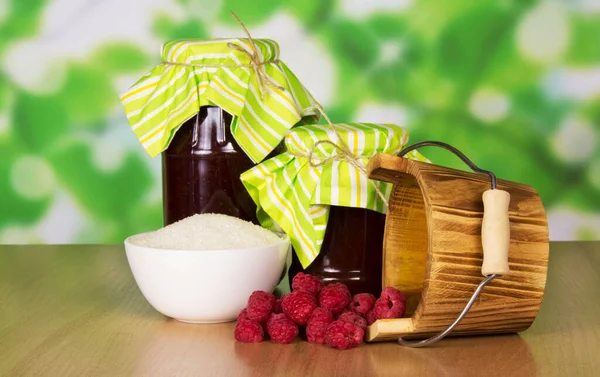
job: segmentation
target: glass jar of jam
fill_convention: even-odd
[[[300,271],[319,277],[324,283],[339,282],[347,285],[352,294],[363,293],[370,293],[378,297],[382,289],[382,249],[386,215],[368,209],[337,206],[331,206],[327,228],[319,256],[304,270],[294,252],[289,272],[290,281]]]
[[[169,146],[162,154],[163,202],[164,224],[165,226],[189,216],[202,213],[218,213],[232,216],[256,223],[256,206],[239,179],[239,175],[255,165],[235,141],[230,131],[232,116],[220,107],[212,106],[203,106],[195,116],[183,123],[174,136]]]

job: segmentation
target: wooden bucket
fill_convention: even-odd
[[[393,183],[393,189],[389,202],[383,249],[383,286],[393,286],[407,294],[407,310],[404,318],[377,321],[368,328],[366,341],[382,341],[402,338],[421,338],[434,335],[446,329],[459,315],[483,278],[481,271],[483,256],[481,231],[483,212],[482,193],[490,188],[490,181],[487,175],[470,173],[389,155],[380,154],[369,162],[368,170],[370,178]],[[508,250],[509,274],[495,279],[486,286],[466,316],[450,334],[455,335],[467,335],[520,332],[527,329],[536,317],[544,294],[549,253],[548,227],[544,208],[538,193],[529,186],[498,179],[497,187],[510,193],[508,212],[510,223],[510,243]]]

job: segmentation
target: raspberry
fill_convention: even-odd
[[[314,321],[331,323],[333,320],[333,315],[329,310],[322,308],[319,307],[314,310],[309,320],[309,321],[316,322]]]
[[[306,330],[306,334],[308,342],[315,344],[325,344],[325,332],[327,328],[333,321],[333,317],[332,313],[328,310],[323,308],[316,308],[307,323]]]
[[[367,313],[366,318],[368,326],[369,325],[373,324],[376,320],[373,310],[369,310]]]
[[[373,311],[375,319],[395,318],[399,318],[405,313],[405,297],[403,293],[392,287],[386,287],[381,294],[380,298],[376,302]]]
[[[271,314],[267,320],[265,325],[266,331],[270,337],[272,341],[283,344],[287,344],[292,342],[298,334],[299,332],[298,326],[292,321],[284,314],[280,313],[281,314]]]
[[[282,301],[282,308],[284,313],[293,321],[299,325],[305,325],[313,312],[317,307],[317,302],[315,297],[310,293],[303,291],[295,291],[285,296]]]
[[[275,309],[277,299],[273,294],[263,291],[256,291],[251,294],[248,300],[247,312],[248,318],[254,321],[258,322],[262,322],[266,320],[271,312]]]
[[[339,320],[352,323],[356,325],[362,329],[365,330],[367,326],[367,320],[355,313],[350,311],[344,313],[338,317],[338,321]]]
[[[327,328],[325,334],[325,341],[330,347],[343,350],[355,347],[362,343],[365,331],[353,323],[338,320],[331,323]]]
[[[244,310],[241,310],[238,316],[237,321],[239,322],[247,320],[250,320],[247,313],[247,309],[242,309]]]
[[[305,291],[313,294],[316,296],[319,292],[321,290],[322,284],[321,280],[318,277],[307,274],[300,272],[293,278],[292,283],[292,291]]]
[[[319,295],[319,305],[322,307],[330,310],[334,313],[338,313],[344,310],[348,305],[351,299],[351,295],[348,289],[344,284],[338,283],[333,283],[327,285],[323,287]]]
[[[250,343],[254,343],[261,342],[264,337],[264,332],[262,327],[259,323],[249,320],[242,320],[237,323],[234,332],[235,339],[242,342]]]
[[[360,293],[353,296],[352,300],[348,306],[348,309],[357,314],[365,318],[369,310],[373,309],[376,301],[376,297],[371,294],[367,293]]]

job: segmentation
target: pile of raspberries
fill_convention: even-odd
[[[289,344],[299,335],[301,329],[304,329],[308,342],[316,344],[326,344],[332,348],[347,349],[355,347],[363,343],[366,327],[379,319],[400,318],[405,312],[405,297],[403,293],[392,287],[385,288],[378,299],[370,293],[360,293],[352,296],[346,285],[339,283],[332,283],[325,285],[317,277],[299,272],[292,280],[292,292],[277,299],[273,294],[263,291],[255,291],[249,298],[247,307],[240,312],[235,329],[235,340],[252,343],[263,341],[266,333],[274,343]]]

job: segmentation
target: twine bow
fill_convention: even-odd
[[[272,87],[281,91],[285,89],[279,85],[270,77],[267,74],[262,65],[279,62],[279,60],[275,59],[268,61],[261,61],[258,47],[254,41],[249,31],[233,11],[230,12],[245,32],[248,38],[252,52],[249,52],[240,46],[230,42],[226,45],[231,48],[245,54],[249,57],[253,71],[254,69],[260,88],[261,100],[267,84]]]
[[[167,61],[163,61],[162,64],[174,66],[203,67],[250,67],[254,71],[259,87],[259,92],[262,100],[267,90],[267,86],[280,91],[284,91],[286,89],[281,86],[272,78],[267,74],[263,66],[269,64],[277,63],[281,60],[277,59],[261,60],[259,49],[249,31],[235,13],[231,11],[232,15],[247,35],[250,46],[251,52],[236,44],[231,42],[227,43],[227,46],[232,49],[247,55],[250,61],[250,64],[193,64]]]
[[[318,140],[310,149],[307,154],[292,154],[296,156],[307,158],[308,162],[311,167],[319,167],[333,161],[346,161],[363,174],[374,188],[377,194],[385,205],[387,210],[389,206],[389,202],[377,184],[372,180],[368,178],[368,173],[366,168],[360,159],[367,158],[372,158],[373,156],[355,156],[342,138],[338,130],[336,125],[332,123],[330,119],[321,106],[318,104],[312,108],[321,114],[335,133],[339,141],[339,145],[330,140]],[[338,153],[338,154],[325,158],[320,158],[319,162],[313,159],[315,150],[322,144],[327,144],[333,146]]]

